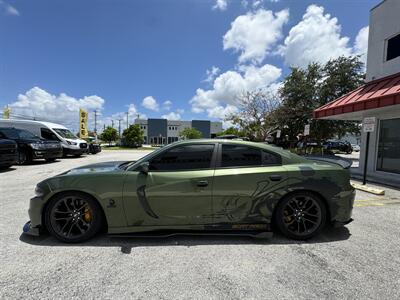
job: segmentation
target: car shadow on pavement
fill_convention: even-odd
[[[35,237],[21,234],[20,241],[31,245],[42,246],[84,247],[119,247],[121,252],[125,254],[130,254],[132,249],[138,247],[145,247],[180,246],[189,247],[193,246],[210,245],[236,245],[255,244],[269,246],[289,244],[305,244],[326,243],[347,240],[351,235],[349,231],[346,227],[341,227],[337,228],[328,228],[316,237],[305,241],[290,240],[279,234],[275,233],[271,239],[260,239],[246,236],[218,235],[198,235],[182,234],[171,236],[159,236],[155,237],[150,235],[146,237],[114,237],[110,235],[103,234],[86,242],[73,244],[62,243],[46,233],[39,237]]]
[[[10,167],[8,168],[0,168],[0,174],[3,173],[11,172],[12,171],[16,170],[16,168]]]

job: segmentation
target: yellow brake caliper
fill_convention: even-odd
[[[91,208],[86,207],[84,213],[84,218],[86,222],[90,222],[92,219],[92,213],[90,209]]]

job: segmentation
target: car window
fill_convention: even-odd
[[[39,137],[35,135],[28,131],[20,129],[10,128],[1,128],[1,133],[2,131],[3,135],[10,139],[39,139]]]
[[[261,150],[241,145],[228,145],[222,144],[222,152],[221,165],[222,167],[243,166],[258,166],[262,164],[262,159]]]
[[[265,165],[279,165],[282,163],[281,158],[280,156],[266,151],[262,151],[262,164]]]
[[[281,164],[281,156],[273,154],[269,152],[254,148],[242,145],[229,145],[225,144],[227,145],[222,145],[221,167],[232,167],[253,166],[270,165],[274,165]]]
[[[41,136],[45,139],[50,140],[54,140],[58,141],[59,140],[55,134],[50,130],[46,128],[41,128]]]
[[[211,163],[214,146],[213,144],[197,144],[195,145],[186,145],[178,146],[164,152],[150,161],[149,167],[150,171],[174,171],[179,170],[202,169],[207,169],[211,167]]]

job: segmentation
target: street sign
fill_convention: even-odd
[[[310,124],[306,124],[308,125],[305,125],[304,130],[304,135],[306,136],[310,134]]]
[[[374,117],[367,117],[363,119],[363,131],[366,132],[373,132],[375,129],[376,118]]]

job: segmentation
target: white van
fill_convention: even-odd
[[[78,156],[88,152],[88,143],[84,140],[80,139],[67,128],[59,124],[47,122],[27,120],[0,119],[0,127],[12,127],[20,129],[24,129],[38,136],[48,140],[56,140],[60,142],[63,148],[63,155],[65,156],[69,155]]]

